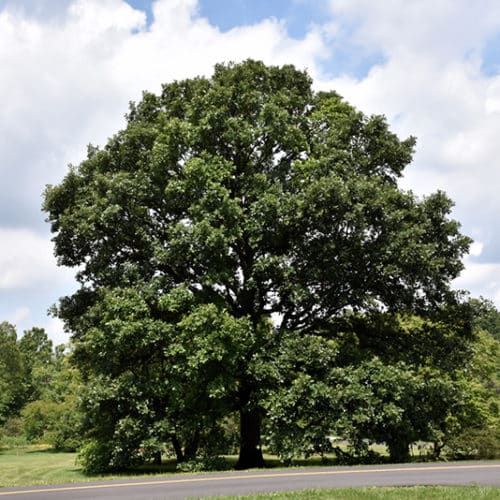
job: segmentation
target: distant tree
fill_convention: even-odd
[[[25,379],[25,368],[17,341],[17,333],[15,327],[7,322],[2,322],[0,325],[0,426],[4,423],[7,418],[16,414],[20,409],[24,402],[26,390]]]
[[[39,328],[34,328],[24,332],[23,336],[18,343],[26,364],[25,377],[25,385],[28,389],[20,414],[21,427],[28,441],[49,443],[57,450],[75,451],[79,447],[81,440],[81,422],[82,418],[79,399],[83,389],[78,371],[68,362],[71,354],[65,345],[58,345],[54,350],[52,344],[44,330]]]
[[[475,326],[489,332],[496,340],[500,341],[500,313],[495,306],[492,301],[481,298],[479,299],[473,299],[473,303],[476,309]]]
[[[18,342],[19,350],[20,351],[25,369],[24,378],[24,382],[26,389],[26,399],[32,401],[41,398],[44,391],[48,389],[54,372],[53,357],[53,344],[43,328],[36,327],[25,331]]]
[[[337,338],[334,320],[349,311],[366,313],[409,311],[426,315],[455,299],[448,286],[463,268],[461,260],[470,241],[459,233],[459,224],[449,218],[452,203],[441,191],[422,199],[398,188],[397,182],[412,156],[415,139],[398,140],[381,116],[365,117],[334,92],[313,92],[309,76],[291,66],[269,67],[260,62],[248,61],[240,64],[217,65],[211,78],[197,78],[164,85],[160,95],[145,93],[141,102],[130,106],[126,128],[114,136],[103,149],[89,146],[88,159],[70,170],[60,185],[47,187],[44,205],[54,236],[55,248],[60,264],[77,267],[80,290],[60,302],[58,314],[73,333],[74,357],[92,389],[87,401],[88,436],[94,439],[87,450],[99,468],[124,465],[134,458],[143,443],[171,441],[180,456],[190,454],[202,441],[202,430],[212,428],[225,413],[240,413],[240,468],[262,467],[261,426],[266,414],[265,401],[270,391],[276,390],[276,359],[287,359],[288,336],[319,344]]]

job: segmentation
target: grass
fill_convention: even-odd
[[[9,487],[63,483],[85,482],[97,480],[114,479],[129,477],[149,477],[155,474],[167,474],[175,471],[175,464],[169,463],[161,466],[148,466],[131,471],[127,471],[120,474],[85,475],[76,461],[76,453],[55,452],[46,445],[28,445],[9,448],[0,448],[0,487]]]
[[[175,464],[171,462],[159,467],[150,466],[118,474],[96,475],[92,476],[84,475],[76,461],[76,453],[55,452],[45,445],[31,445],[21,446],[16,446],[0,448],[0,487],[7,487],[82,482],[104,479],[117,479],[127,477],[150,477],[156,474],[166,474],[175,472]],[[475,486],[459,487],[436,487],[421,486],[417,487],[391,488],[361,488],[310,490],[245,496],[234,496],[222,497],[227,500],[260,500],[264,499],[283,500],[304,500],[313,498],[318,500],[329,499],[423,499],[457,500],[464,499],[500,499],[500,488],[493,488]],[[282,466],[278,461],[274,462],[270,457],[266,457],[271,466]],[[320,465],[315,459],[302,465]]]
[[[0,487],[4,487],[58,483],[62,483],[80,481],[84,481],[85,477],[75,463],[76,453],[54,453],[44,445],[36,446],[31,446],[10,448],[0,450]]]
[[[152,465],[140,467],[136,469],[118,474],[87,475],[82,472],[81,468],[76,462],[77,453],[54,452],[48,445],[29,445],[24,442],[6,442],[4,438],[0,452],[0,487],[9,487],[63,483],[85,482],[104,479],[115,479],[129,477],[149,477],[156,474],[167,474],[175,472],[175,461],[165,462],[161,467]],[[330,465],[334,463],[333,455],[323,460],[319,456],[295,461],[294,466],[311,466]],[[283,464],[274,456],[266,454],[265,458],[268,468],[283,468]],[[236,462],[237,456],[227,457],[228,462],[232,467]]]
[[[426,500],[430,499],[443,500],[467,500],[471,499],[498,500],[500,496],[500,488],[490,487],[471,486],[459,487],[413,486],[411,487],[379,487],[336,489],[314,489],[292,492],[286,492],[239,496],[230,496],[218,497],[222,500],[262,500],[266,499],[279,500],[307,500],[311,499],[320,500],[332,499],[345,500],[381,500],[412,499]]]

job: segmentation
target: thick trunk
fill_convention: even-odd
[[[199,446],[200,439],[200,435],[199,431],[195,431],[192,436],[187,440],[183,449],[181,442],[176,435],[172,435],[171,438],[174,449],[176,456],[177,463],[180,463],[195,459]]]
[[[173,435],[171,438],[174,449],[176,456],[177,463],[180,463],[185,461],[184,453],[183,452],[182,447],[176,435]]]
[[[162,465],[162,452],[160,451],[158,451],[154,454],[153,463],[156,465]]]
[[[410,458],[409,449],[409,443],[402,439],[396,439],[387,443],[389,449],[390,459],[392,463],[401,463],[408,462]]]
[[[249,410],[244,409],[240,411],[240,448],[238,461],[236,465],[236,469],[262,468],[265,466],[261,448],[260,447],[260,431],[261,417],[259,411],[255,409]]]
[[[191,460],[195,459],[198,450],[200,438],[200,433],[197,429],[186,441],[186,443],[184,451],[184,455],[186,460]]]

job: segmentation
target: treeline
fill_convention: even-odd
[[[77,370],[69,364],[69,352],[65,345],[54,346],[44,329],[35,327],[24,332],[22,336],[18,336],[15,326],[3,321],[0,325],[0,439],[14,438],[14,442],[20,438],[35,443],[40,442],[52,445],[56,450],[67,451],[75,451],[80,444],[81,414],[78,407],[80,382]]]

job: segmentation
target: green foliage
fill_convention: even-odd
[[[177,465],[177,470],[181,472],[191,472],[214,471],[222,471],[230,469],[228,462],[223,457],[219,456],[203,456],[193,460],[182,462]]]
[[[54,373],[53,358],[53,346],[52,342],[48,337],[44,329],[35,327],[24,332],[18,343],[19,349],[24,362],[25,371],[24,376],[26,390],[25,401],[32,401],[43,398],[45,390],[51,385],[51,381]]]
[[[47,431],[53,430],[58,419],[58,404],[51,401],[37,400],[28,404],[22,409],[21,416],[23,422],[23,426],[26,437],[29,441],[39,441]]]
[[[480,299],[474,299],[471,301],[476,310],[475,326],[490,333],[497,341],[500,341],[500,313],[491,301],[482,298]]]
[[[24,379],[25,371],[25,366],[19,348],[17,341],[17,333],[14,326],[6,322],[0,323],[0,426],[11,416],[15,416],[24,402],[26,388]]]
[[[77,461],[81,466],[84,473],[89,474],[99,473],[110,469],[110,465],[112,456],[111,444],[95,440],[89,440],[79,449]]]
[[[396,184],[412,156],[415,139],[398,140],[382,116],[365,117],[334,92],[313,92],[309,76],[291,66],[272,67],[250,60],[240,64],[217,65],[212,78],[197,78],[164,85],[160,95],[145,93],[141,102],[131,105],[126,126],[101,149],[90,146],[87,159],[70,170],[60,185],[47,187],[44,204],[60,264],[78,268],[79,291],[61,300],[57,313],[73,333],[74,360],[85,375],[84,424],[90,443],[82,453],[89,470],[125,466],[142,459],[143,443],[172,444],[179,461],[194,457],[227,414],[240,414],[240,468],[263,465],[259,436],[268,412],[280,431],[269,438],[287,457],[294,453],[292,435],[306,454],[325,449],[325,433],[338,419],[352,436],[360,435],[333,403],[362,404],[380,437],[383,428],[390,428],[396,441],[413,429],[408,415],[412,396],[393,384],[409,382],[419,396],[418,366],[407,370],[397,355],[409,344],[422,366],[437,365],[439,370],[462,357],[470,325],[449,284],[460,272],[470,240],[459,233],[459,224],[449,217],[453,203],[441,192],[419,199]],[[386,348],[379,317],[397,324],[392,344]],[[398,315],[422,317],[419,325],[403,326]],[[368,404],[350,389],[350,377]],[[367,420],[355,411],[357,429]],[[299,346],[301,342],[318,355],[317,359]]]
[[[45,331],[36,327],[24,332],[22,337],[18,340],[15,328],[7,323],[1,323],[0,328],[0,387],[0,424],[4,423],[2,432],[7,436],[26,439],[30,442],[42,442],[52,444],[56,450],[75,450],[79,445],[81,437],[80,430],[81,415],[78,406],[79,377],[74,367],[69,366],[68,356],[65,352],[65,346],[58,346],[55,350]]]
[[[75,451],[79,446],[81,442],[80,431],[80,424],[81,416],[77,406],[76,398],[72,396],[59,403],[54,401],[38,400],[29,403],[21,410],[21,420],[24,433],[28,441],[33,442],[41,442],[49,444],[53,446],[55,450],[62,451]]]
[[[493,426],[472,427],[466,429],[459,434],[451,437],[446,444],[446,453],[450,458],[457,459],[494,459],[500,457],[500,428],[497,420],[497,425]]]

